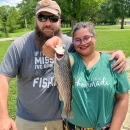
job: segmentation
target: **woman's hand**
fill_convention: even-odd
[[[110,59],[111,60],[115,59],[114,58],[118,60],[113,64],[113,67],[112,65],[113,70],[118,70],[118,73],[123,72],[125,70],[126,62],[126,58],[124,53],[122,52],[124,51],[118,50],[117,51],[113,52]]]

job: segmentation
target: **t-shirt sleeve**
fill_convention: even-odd
[[[128,92],[126,91],[130,90],[130,84],[128,80],[127,74],[128,73],[124,72],[119,74],[116,73],[117,84],[116,87],[117,85],[116,89],[116,93],[120,94],[123,93]]]
[[[71,44],[68,50],[70,52],[75,52],[75,49],[73,44]]]
[[[122,73],[118,73],[118,70],[114,71],[112,68],[112,66],[116,61],[116,59],[111,60],[110,62],[109,58],[110,60],[110,54],[102,53],[100,53],[104,56],[102,56],[103,58],[103,62],[108,65],[106,66],[110,71],[110,76],[113,76],[111,77],[112,81],[111,81],[114,86],[113,86],[115,89],[115,93],[120,94],[127,92],[129,89],[130,91],[130,86],[127,75],[126,71],[125,71]]]
[[[72,37],[67,36],[66,34],[62,34],[62,39],[65,45],[66,45],[66,50],[67,48],[68,52],[74,52],[74,48],[72,42]]]
[[[130,86],[127,75],[126,71],[125,71],[122,73],[118,73],[118,70],[114,71],[112,70],[114,74],[115,79],[117,83],[116,84],[116,92],[117,94],[121,94],[127,92],[129,89],[130,91]],[[112,62],[111,60],[111,66],[116,62],[115,58]]]
[[[0,66],[0,74],[2,74],[9,77],[13,78],[16,77],[17,73],[18,73],[20,60],[19,54],[17,50],[17,48],[14,43],[14,41],[9,47],[6,53],[2,62]]]

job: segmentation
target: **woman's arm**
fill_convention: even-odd
[[[110,126],[110,130],[120,130],[123,122],[125,118],[128,108],[128,101],[129,95],[128,97],[128,92],[121,94],[117,94],[115,95],[116,101],[113,114],[112,121]]]
[[[71,67],[73,66],[74,62],[72,58],[72,57],[69,56],[70,63]]]

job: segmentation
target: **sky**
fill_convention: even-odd
[[[0,0],[0,6],[5,5],[15,6],[23,0]]]

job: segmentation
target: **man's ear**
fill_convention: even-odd
[[[60,19],[60,20],[61,25],[63,20],[61,19]]]

